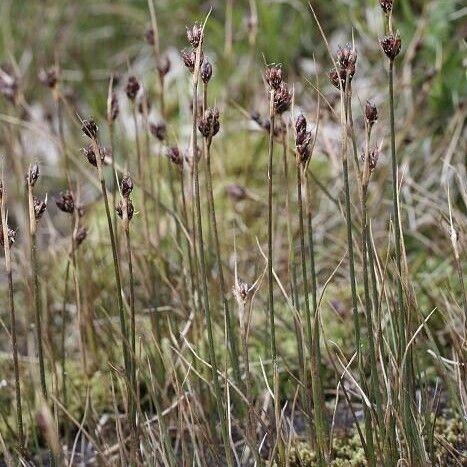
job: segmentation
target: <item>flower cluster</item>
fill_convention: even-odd
[[[273,92],[273,98],[274,112],[277,114],[281,114],[288,110],[290,107],[292,99],[292,95],[289,90],[286,83],[283,80],[281,65],[271,64],[266,67],[265,76],[265,80],[268,85],[271,92]]]
[[[339,46],[336,59],[336,68],[333,68],[329,73],[329,77],[330,81],[336,88],[345,90],[347,85],[350,85],[356,70],[357,54],[356,49],[351,44],[347,44],[344,48]]]
[[[312,135],[311,131],[307,131],[307,123],[306,118],[302,115],[297,117],[295,125],[296,136],[295,141],[297,157],[297,161],[304,166],[309,160],[311,155],[310,148],[310,144],[312,139]]]
[[[384,37],[381,41],[381,46],[383,51],[392,62],[399,54],[401,49],[401,39],[399,33],[391,34]]]
[[[220,127],[219,116],[219,111],[214,108],[208,108],[198,122],[198,128],[204,138],[209,139],[216,135],[219,131]]]

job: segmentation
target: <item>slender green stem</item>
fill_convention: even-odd
[[[328,435],[328,429],[326,421],[326,411],[324,399],[324,394],[322,382],[323,380],[321,368],[320,324],[318,303],[317,298],[317,279],[315,259],[315,253],[313,229],[311,193],[309,186],[309,180],[306,180],[308,189],[307,203],[308,205],[307,213],[308,225],[308,239],[310,255],[311,290],[312,300],[313,322],[313,335],[312,340],[313,348],[311,364],[312,365],[313,393],[313,398],[315,401],[315,416],[317,419],[316,425],[320,428],[323,445],[324,454],[326,461],[329,450],[327,441]]]
[[[353,313],[357,351],[357,357],[360,376],[363,387],[365,387],[365,374],[363,368],[362,356],[360,324],[358,312],[358,299],[356,287],[355,264],[353,245],[351,206],[348,163],[347,152],[347,135],[348,109],[351,104],[351,99],[350,90],[343,92],[342,114],[341,116],[342,124],[342,160],[344,184],[345,202],[345,211],[348,249],[349,255],[349,268]],[[375,466],[376,462],[373,444],[373,434],[371,416],[366,406],[364,406],[364,411],[366,438],[367,447],[366,454],[370,466]],[[349,83],[346,82],[345,90],[349,88]]]
[[[400,217],[400,208],[398,192],[398,167],[395,136],[395,125],[394,76],[394,60],[389,60],[389,77],[388,81],[389,87],[390,120],[391,140],[392,182],[394,216],[395,250],[397,273],[398,326],[399,340],[398,356],[399,370],[402,375],[403,387],[399,387],[403,414],[403,423],[407,438],[409,456],[413,459],[417,457],[425,459],[425,451],[412,412],[414,401],[414,367],[412,347],[407,349],[408,337],[411,333],[411,321],[407,319],[404,301],[402,259],[402,241]]]
[[[221,431],[226,459],[227,465],[233,467],[233,461],[222,398],[222,393],[218,377],[218,370],[213,333],[211,312],[210,308],[205,253],[204,247],[200,197],[197,149],[197,111],[198,89],[200,58],[202,44],[200,43],[196,51],[196,63],[193,75],[193,93],[192,97],[193,111],[192,134],[192,146],[191,150],[193,165],[195,205],[196,211],[196,219],[199,247],[199,253],[201,269],[202,288],[206,323],[208,335],[208,342],[213,383],[218,415],[220,419]]]
[[[208,204],[214,237],[214,244],[218,270],[219,272],[219,281],[220,291],[222,296],[224,312],[227,326],[227,339],[229,343],[231,362],[233,371],[234,379],[240,389],[243,385],[240,374],[239,360],[236,335],[228,301],[224,277],[221,255],[218,231],[212,184],[211,161],[211,137],[206,142],[206,175],[208,198]]]
[[[374,338],[373,312],[371,303],[368,266],[367,260],[368,258],[368,243],[369,239],[368,226],[368,211],[367,207],[368,189],[368,185],[370,176],[369,159],[369,148],[371,132],[371,127],[368,127],[366,134],[365,153],[362,181],[361,200],[362,222],[362,228],[361,239],[363,263],[364,300],[367,328],[370,363],[370,377],[371,391],[375,400],[376,404],[377,421],[384,438],[384,432],[385,428],[383,418],[378,374],[377,361]]]
[[[132,432],[132,450],[133,460],[136,461],[138,438],[136,423],[136,408],[138,398],[137,391],[136,366],[136,344],[135,301],[134,282],[133,265],[130,233],[128,213],[129,199],[125,197],[123,200],[124,205],[123,214],[123,220],[128,262],[128,270],[130,286],[130,291],[129,295],[130,299],[130,351],[131,355],[130,359],[131,375],[130,381],[129,414],[130,425]]]
[[[307,345],[310,358],[310,363],[312,363],[312,384],[314,411],[315,417],[316,441],[319,465],[324,466],[324,459],[326,450],[325,443],[325,429],[323,411],[321,404],[322,397],[320,393],[319,370],[317,375],[316,367],[312,362],[316,361],[314,354],[312,323],[312,319],[309,301],[309,288],[306,262],[305,233],[304,225],[303,202],[302,188],[303,182],[303,172],[301,163],[297,163],[296,174],[299,223],[300,248],[305,309]],[[319,323],[315,322],[314,327],[319,326]],[[305,370],[305,376],[309,371]],[[314,444],[314,439],[311,443]]]
[[[111,246],[117,295],[117,301],[119,312],[122,340],[122,349],[126,374],[129,381],[130,381],[130,369],[128,355],[128,336],[124,309],[123,305],[121,279],[118,255],[109,204],[107,191],[100,158],[100,149],[97,140],[93,139],[93,146],[96,157],[98,172],[105,208]]]
[[[268,154],[268,254],[267,259],[268,281],[268,304],[271,354],[273,373],[273,383],[276,442],[281,447],[280,409],[280,397],[278,375],[278,368],[275,329],[274,298],[274,290],[273,286],[274,282],[273,271],[273,163],[274,141],[275,112],[274,107],[274,91],[271,89],[269,99],[269,110],[270,124]]]

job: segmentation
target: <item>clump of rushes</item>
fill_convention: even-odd
[[[235,335],[234,325],[229,307],[222,262],[214,198],[212,182],[211,159],[211,149],[212,139],[220,130],[219,113],[217,109],[207,108],[203,116],[199,119],[198,128],[204,138],[205,146],[206,170],[206,175],[208,199],[208,208],[214,235],[214,244],[215,252],[219,274],[219,281],[220,291],[223,301],[223,305],[227,331],[227,338],[230,348],[230,354],[234,377],[236,383],[240,388],[242,383],[240,373],[236,336]]]
[[[306,328],[312,375],[311,379],[312,383],[317,452],[320,465],[324,465],[324,460],[327,456],[327,440],[324,399],[321,381],[320,337],[316,286],[314,266],[314,257],[312,257],[312,270],[313,330],[309,299],[309,291],[306,261],[304,218],[302,187],[305,183],[305,175],[311,156],[312,132],[307,130],[307,122],[305,116],[299,115],[295,123],[295,140],[297,171],[297,192],[299,221],[300,247],[305,306]],[[309,232],[311,254],[314,255],[312,231]],[[311,211],[309,212],[309,224],[311,229]],[[305,367],[304,375],[307,382],[307,371]]]
[[[41,289],[39,279],[39,265],[37,255],[37,243],[36,239],[37,229],[37,224],[45,211],[47,206],[47,200],[43,201],[34,196],[34,187],[39,177],[40,172],[38,164],[32,164],[29,168],[26,178],[28,197],[29,217],[29,221],[31,248],[31,258],[34,289],[35,309],[36,344],[38,353],[40,376],[40,381],[42,396],[47,401],[47,390],[45,372],[45,365],[43,349],[41,321],[42,319],[42,306]]]
[[[339,47],[335,61],[335,67],[331,72],[329,76],[331,83],[340,90],[341,106],[341,155],[344,183],[345,205],[345,214],[349,260],[349,271],[356,345],[357,349],[357,359],[360,377],[364,389],[365,387],[365,374],[363,366],[361,335],[358,307],[358,298],[356,286],[355,263],[352,228],[351,202],[350,193],[348,161],[348,128],[351,124],[351,103],[352,91],[351,86],[356,70],[356,65],[358,56],[355,47],[348,43],[345,47]],[[365,453],[370,466],[375,466],[376,460],[373,442],[373,428],[370,410],[364,405],[364,414],[366,438]]]
[[[213,384],[218,414],[220,420],[222,436],[227,466],[232,467],[234,464],[230,446],[226,420],[226,416],[223,405],[222,393],[218,377],[218,368],[215,352],[212,321],[209,299],[208,285],[201,213],[201,208],[199,182],[197,131],[198,117],[197,113],[198,107],[198,88],[202,58],[202,46],[204,38],[204,28],[194,24],[193,28],[187,28],[187,38],[193,48],[190,55],[190,60],[188,65],[184,57],[185,64],[192,73],[192,85],[193,89],[192,98],[192,113],[191,156],[193,167],[193,174],[196,216],[198,248],[200,259],[201,268],[202,290],[208,338],[209,350]]]
[[[280,404],[279,381],[275,332],[274,297],[273,254],[273,179],[272,175],[273,167],[274,137],[274,124],[276,114],[281,114],[287,110],[290,106],[292,97],[287,87],[282,78],[282,68],[280,65],[272,64],[266,67],[265,76],[265,80],[268,86],[269,102],[269,116],[270,124],[268,150],[268,251],[267,260],[268,282],[268,303],[270,343],[273,373],[274,405],[276,441],[279,451],[279,455],[284,461],[284,448],[281,437],[280,414]]]
[[[397,326],[398,337],[397,358],[402,385],[399,389],[399,395],[395,398],[401,402],[403,426],[406,434],[408,454],[412,461],[415,456],[421,459],[425,459],[426,455],[420,435],[414,419],[414,406],[415,388],[412,346],[408,347],[408,338],[411,334],[411,322],[407,315],[404,299],[403,283],[404,279],[402,265],[403,238],[402,227],[400,220],[400,210],[398,190],[398,164],[396,151],[394,83],[394,64],[401,51],[402,43],[401,38],[398,32],[394,32],[392,22],[392,11],[388,13],[383,9],[386,14],[386,21],[385,25],[386,35],[380,42],[381,47],[389,62],[388,77],[389,108],[390,116],[390,132],[392,179],[393,208],[394,212],[394,234],[397,286],[398,313]]]
[[[11,346],[12,350],[15,382],[16,416],[16,426],[18,442],[18,450],[21,454],[24,450],[24,437],[21,394],[21,389],[18,352],[15,305],[14,296],[14,291],[12,271],[11,248],[15,241],[16,236],[16,232],[8,227],[7,219],[6,188],[2,180],[0,183],[0,218],[1,222],[0,239],[0,246],[3,246],[5,261],[5,269],[8,280],[8,293],[9,301],[10,323]]]
[[[118,216],[122,219],[127,251],[129,280],[130,280],[130,334],[131,368],[129,406],[129,421],[132,432],[133,441],[132,450],[135,455],[138,441],[137,437],[136,418],[137,385],[136,374],[136,344],[135,301],[133,266],[130,232],[130,223],[134,214],[134,207],[130,196],[133,190],[133,182],[129,175],[125,174],[122,179],[120,185],[121,199],[116,209]]]
[[[82,131],[91,141],[91,145],[94,155],[94,159],[97,170],[104,202],[112,251],[118,305],[120,321],[122,345],[122,349],[126,374],[129,382],[131,381],[130,364],[128,354],[128,349],[127,344],[129,340],[127,330],[125,314],[123,305],[121,281],[120,269],[117,249],[108,198],[107,190],[104,177],[103,168],[103,152],[98,141],[98,129],[97,125],[93,119],[82,120]],[[90,159],[90,163],[93,165]]]

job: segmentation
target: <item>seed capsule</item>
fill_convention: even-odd
[[[207,108],[203,116],[199,120],[198,124],[198,128],[202,135],[206,138],[211,138],[217,134],[220,128],[219,116],[219,112],[217,109]]]
[[[121,182],[121,192],[123,197],[128,198],[131,193],[133,190],[133,182],[129,175],[124,175]]]
[[[68,190],[64,192],[61,192],[55,201],[58,208],[62,211],[69,214],[73,213],[74,209],[74,199],[73,194],[69,191]]]
[[[202,37],[202,32],[203,34],[202,28],[199,24],[195,23],[191,28],[186,27],[186,33],[188,41],[192,46],[192,47],[197,48],[199,45],[201,41]]]
[[[31,165],[26,176],[26,180],[28,184],[32,187],[34,186],[38,179],[40,174],[39,166],[36,164],[32,164],[34,165]]]
[[[166,125],[163,121],[158,123],[150,123],[150,131],[153,136],[160,141],[164,141],[166,137],[167,130]]]
[[[82,121],[82,125],[81,129],[85,135],[92,139],[96,139],[98,131],[98,127],[94,120],[91,117],[90,119]]]
[[[279,88],[275,90],[274,95],[274,109],[277,114],[281,114],[288,110],[290,107],[292,96],[285,83],[282,82],[279,87]]]
[[[212,76],[212,66],[210,62],[206,60],[206,61],[203,65],[201,71],[201,77],[204,83],[207,84],[210,80]]]
[[[380,0],[380,5],[384,13],[388,14],[392,11],[393,7],[393,0]]]
[[[391,34],[385,37],[381,41],[381,46],[383,50],[386,55],[390,60],[394,60],[399,54],[401,49],[401,40],[400,36],[397,32],[395,35]]]
[[[131,220],[133,216],[134,212],[134,207],[131,199],[129,197],[127,201],[128,203],[128,210],[127,214],[128,216],[128,220]],[[123,208],[124,210],[123,200],[121,200],[116,208],[117,215],[122,219],[123,219]]]
[[[34,212],[36,220],[40,220],[47,207],[47,206],[46,202],[36,197],[33,197],[33,204]]]
[[[281,65],[271,64],[266,67],[265,76],[266,83],[269,85],[270,89],[278,90],[282,83],[282,69]]]
[[[365,107],[365,117],[367,121],[367,122],[370,127],[374,125],[378,119],[378,113],[377,108],[372,102],[368,101],[367,100]]]

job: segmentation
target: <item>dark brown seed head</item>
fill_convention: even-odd
[[[197,48],[199,45],[201,41],[203,32],[202,29],[201,25],[197,23],[195,23],[191,28],[187,27],[186,29],[186,33],[188,41],[192,46],[193,48]]]
[[[76,243],[76,246],[80,246],[82,242],[86,239],[87,235],[87,231],[86,227],[79,227],[76,231],[74,235],[74,239]]]
[[[298,162],[302,164],[306,164],[310,158],[310,144],[312,139],[312,135],[311,131],[307,131],[307,123],[305,117],[301,114],[297,119],[295,125],[296,133],[296,137],[295,142]]]
[[[131,198],[128,198],[127,201],[128,210],[127,214],[128,216],[128,220],[131,220],[133,216],[134,212],[134,207]],[[117,205],[116,210],[118,216],[123,219],[124,201],[120,200],[119,204]]]
[[[167,155],[170,161],[176,165],[178,166],[182,166],[183,164],[183,157],[180,150],[177,146],[172,146],[174,147],[170,147],[167,151]]]
[[[2,64],[0,67],[0,94],[2,95],[11,102],[15,104],[17,100],[19,88],[19,80],[13,68],[10,64]]]
[[[336,88],[340,90],[340,86],[342,86],[342,90],[344,90],[345,92],[347,82],[350,83],[352,78],[345,70],[341,70],[332,69],[329,73],[329,77],[331,84],[333,84]]]
[[[365,108],[365,117],[368,124],[371,128],[378,119],[378,113],[377,108],[372,102],[368,101],[366,101]]]
[[[55,201],[58,208],[62,211],[69,214],[73,213],[75,205],[74,204],[74,198],[72,193],[68,190],[64,192],[61,192],[58,196]]]
[[[236,184],[230,184],[225,187],[225,190],[227,194],[233,201],[238,202],[244,200],[248,198],[248,195],[246,189],[240,185]]]
[[[297,117],[296,121],[295,126],[296,133],[297,135],[302,133],[306,131],[307,126],[307,122],[305,116],[302,114],[301,114]]]
[[[153,136],[160,141],[164,141],[166,137],[167,130],[166,125],[164,122],[155,123],[151,122],[150,125],[150,131]]]
[[[355,74],[355,70],[357,59],[357,53],[355,48],[350,44],[348,44],[344,47],[339,47],[337,54],[337,65],[340,69],[345,71],[350,78]]]
[[[193,73],[195,68],[196,62],[196,51],[193,49],[186,49],[182,50],[181,55],[185,65],[191,73]],[[200,64],[202,64],[204,59],[204,56],[202,52],[201,53],[200,60]]]
[[[95,119],[90,118],[90,119],[82,121],[82,125],[81,129],[85,135],[92,139],[96,139],[98,131],[98,127],[94,120]]]
[[[8,228],[8,231],[7,236],[8,234],[9,245],[12,246],[16,239],[16,231],[12,229]],[[4,241],[3,228],[0,228],[0,246],[3,247],[4,245]]]
[[[122,177],[121,184],[121,192],[123,197],[128,198],[131,193],[133,190],[133,182],[129,175],[125,175]]]
[[[207,84],[210,80],[212,76],[212,67],[211,63],[207,60],[206,60],[203,65],[201,69],[201,77],[204,83]]]
[[[368,155],[368,168],[369,166],[370,173],[374,171],[377,165],[380,153],[379,149],[377,146],[373,146],[369,148]],[[365,153],[364,155],[363,153],[361,157],[363,162],[365,161]]]
[[[36,197],[33,197],[33,204],[34,212],[36,220],[39,220],[42,216],[45,211],[47,206],[46,202]]]
[[[36,164],[32,164],[30,167],[26,176],[26,182],[32,187],[34,186],[38,179],[40,174],[39,166]]]
[[[140,88],[140,85],[135,76],[130,76],[127,81],[126,88],[126,94],[129,99],[133,101],[136,97]]]
[[[112,122],[116,120],[119,114],[119,106],[117,94],[113,91],[112,92],[110,97],[110,101],[108,105],[108,121]]]
[[[392,11],[393,5],[393,0],[380,0],[380,5],[383,11],[387,14],[388,14]]]
[[[198,122],[198,128],[202,135],[206,138],[211,138],[217,134],[220,128],[219,115],[219,111],[214,108],[208,108]]]
[[[56,66],[52,66],[47,68],[43,68],[39,71],[38,76],[39,81],[44,85],[52,89],[55,87],[58,81],[58,70]]]
[[[266,83],[269,85],[270,89],[277,90],[279,89],[282,83],[282,69],[281,65],[271,64],[266,67],[265,76]]]
[[[144,37],[146,41],[149,45],[154,46],[155,42],[155,39],[154,32],[153,28],[150,27],[145,30]]]
[[[93,145],[88,145],[87,147],[82,150],[89,163],[95,167],[97,167],[97,163],[96,156]],[[99,146],[99,151],[102,164],[103,163],[104,163],[107,150],[101,146]]]
[[[288,110],[291,104],[292,96],[286,84],[282,82],[279,88],[275,90],[274,95],[274,109],[277,114],[281,114]]]
[[[400,36],[397,32],[396,34],[391,34],[384,37],[381,41],[381,46],[383,50],[386,55],[390,60],[394,60],[399,54],[401,49],[401,40]]]
[[[159,58],[159,59],[157,63],[157,68],[160,76],[163,76],[167,75],[170,70],[171,66],[171,63],[169,58],[165,55],[164,55]]]

